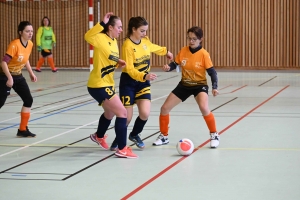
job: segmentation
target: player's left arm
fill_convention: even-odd
[[[206,70],[208,74],[211,78],[212,88],[212,92],[213,96],[217,96],[219,93],[217,89],[218,87],[218,79],[216,70],[214,68],[210,57],[208,53],[207,55],[204,56],[204,59]]]
[[[172,71],[181,65],[177,64],[180,63],[180,51],[177,56],[176,55],[175,60],[170,62],[170,63],[163,66],[163,71],[168,72]]]
[[[28,60],[25,65],[26,68],[29,74],[30,78],[32,82],[36,82],[37,80],[37,78],[33,72],[30,64],[29,60]]]
[[[52,39],[53,47],[56,47],[56,37],[54,32],[52,28]]]
[[[156,44],[151,43],[151,41],[147,38],[146,38],[148,41],[150,48],[150,52],[152,52],[156,54],[157,55],[162,56],[166,56],[169,60],[173,60],[173,54],[169,51],[168,50],[166,47],[162,47]]]

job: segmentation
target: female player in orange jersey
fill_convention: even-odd
[[[35,137],[36,135],[30,132],[27,126],[29,121],[31,108],[33,101],[33,99],[27,83],[21,72],[22,68],[25,66],[29,74],[31,81],[36,82],[37,78],[33,72],[30,65],[29,61],[29,57],[31,53],[33,45],[31,40],[33,33],[33,28],[31,23],[27,21],[22,21],[18,26],[18,30],[19,38],[14,40],[10,43],[1,63],[0,74],[0,108],[3,106],[7,98],[10,94],[11,87],[13,88],[23,101],[23,106],[21,110],[21,122],[17,133],[17,137]]]
[[[215,119],[213,114],[210,110],[208,104],[208,87],[206,77],[206,71],[211,78],[212,86],[212,92],[213,96],[218,95],[218,80],[217,75],[208,52],[201,45],[203,38],[203,30],[199,27],[191,27],[187,32],[187,38],[189,45],[182,48],[176,57],[175,61],[163,67],[163,71],[171,71],[176,69],[177,65],[180,65],[182,69],[182,76],[181,80],[177,86],[169,95],[161,108],[159,120],[161,133],[153,144],[155,146],[163,145],[169,143],[168,136],[169,114],[172,109],[180,103],[185,101],[189,96],[193,95],[199,107],[201,112],[210,132],[210,144],[211,148],[216,148],[219,144],[219,136],[216,127]]]

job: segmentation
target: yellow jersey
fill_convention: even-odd
[[[104,28],[98,23],[92,28],[86,32],[85,36],[85,40],[94,47],[93,60],[93,69],[90,73],[88,81],[87,86],[91,88],[97,88],[109,86],[115,86],[114,78],[114,74],[119,58],[119,51],[116,39],[111,39],[108,35],[104,33],[100,33]]]
[[[139,44],[137,44],[132,41],[128,38],[124,41],[122,48],[122,57],[124,61],[125,59],[126,65],[125,69],[124,67],[122,71],[122,72],[127,73],[128,73],[131,78],[138,81],[144,82],[144,75],[150,71],[150,54],[153,53],[157,54],[162,56],[167,54],[167,48],[151,43],[151,42],[148,37],[144,37]]]

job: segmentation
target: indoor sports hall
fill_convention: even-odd
[[[39,199],[79,200],[84,199],[158,199],[175,200],[180,199],[203,200],[265,200],[300,199],[300,160],[300,136],[297,132],[300,126],[300,26],[300,2],[296,0],[265,0],[246,1],[230,0],[223,1],[213,0],[187,0],[183,1],[161,0],[141,1],[137,0],[51,1],[6,1],[0,0],[1,36],[0,52],[2,57],[9,42],[16,36],[16,27],[20,20],[31,20],[35,31],[46,14],[50,19],[57,38],[57,47],[53,50],[54,58],[58,72],[52,72],[47,62],[43,64],[41,73],[35,72],[38,82],[31,82],[27,71],[21,72],[27,81],[33,97],[29,127],[37,136],[33,138],[20,138],[16,137],[20,121],[20,110],[23,100],[12,90],[0,112],[0,200]],[[209,52],[218,75],[218,96],[212,97],[210,76],[207,76],[209,89],[209,107],[215,117],[218,131],[220,135],[220,145],[215,149],[210,148],[209,132],[198,106],[192,96],[174,108],[170,113],[169,144],[160,146],[152,146],[159,133],[159,119],[160,109],[167,97],[181,79],[181,69],[170,72],[164,72],[161,67],[169,62],[166,58],[153,55],[151,59],[151,71],[158,76],[151,84],[151,93],[152,99],[150,116],[143,131],[140,135],[146,147],[142,150],[128,139],[127,143],[139,157],[135,159],[117,158],[112,151],[102,149],[90,139],[90,134],[95,133],[103,109],[87,92],[87,82],[93,63],[93,49],[84,40],[84,33],[100,20],[107,11],[112,11],[123,20],[123,34],[117,41],[122,48],[122,38],[126,37],[127,22],[131,16],[144,16],[149,22],[148,35],[154,43],[166,46],[175,55],[186,43],[186,31],[191,25],[203,26],[204,34],[203,45]],[[178,141],[184,138],[190,139],[194,145],[194,152],[188,156],[179,155],[176,148]],[[110,145],[115,138],[114,119],[107,131],[107,141]],[[39,56],[35,44],[29,61],[34,70]],[[118,95],[121,69],[116,69],[114,78]],[[134,107],[133,120],[138,115],[137,107]],[[128,133],[133,129],[133,121],[128,126]]]

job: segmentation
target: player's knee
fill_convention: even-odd
[[[124,109],[119,109],[117,114],[116,112],[116,116],[122,118],[127,118],[127,111],[124,107]]]
[[[166,105],[162,105],[160,111],[161,109],[161,114],[166,114],[170,112],[170,110]]]
[[[141,113],[139,116],[140,119],[144,121],[148,120],[149,114],[151,113]]]
[[[209,106],[201,106],[199,107],[202,114],[204,116],[208,115],[210,112],[209,108],[207,107]]]
[[[30,97],[27,97],[24,101],[23,106],[26,107],[31,108],[33,103],[33,99],[30,95]]]

